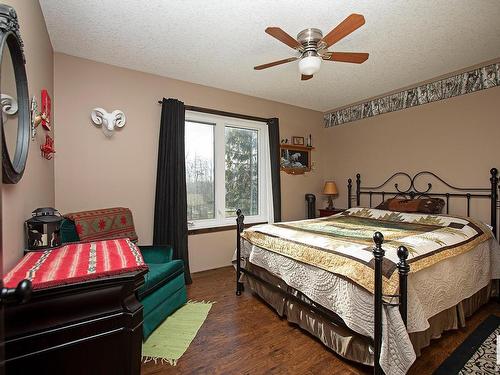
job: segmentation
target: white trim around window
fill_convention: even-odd
[[[226,195],[225,180],[225,128],[228,127],[256,130],[258,135],[258,152],[257,156],[258,162],[258,215],[245,215],[245,223],[269,222],[269,214],[272,214],[272,199],[270,175],[268,128],[266,123],[240,119],[222,116],[191,111],[186,111],[185,121],[196,122],[214,125],[214,171],[215,199],[215,218],[211,219],[194,220],[188,221],[188,229],[191,230],[235,225],[236,216],[225,218],[225,199]]]

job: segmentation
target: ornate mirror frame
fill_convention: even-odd
[[[0,3],[0,63],[2,60],[4,48],[9,48],[15,76],[18,106],[18,122],[16,148],[13,157],[9,154],[3,129],[3,120],[2,124],[2,175],[4,183],[15,184],[22,178],[26,165],[28,154],[30,135],[30,121],[29,100],[28,85],[25,67],[25,58],[23,48],[23,43],[20,35],[17,15],[14,8]]]

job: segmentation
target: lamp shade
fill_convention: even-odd
[[[338,194],[338,190],[335,182],[333,181],[326,181],[324,186],[323,193],[323,194],[328,195],[336,195]]]

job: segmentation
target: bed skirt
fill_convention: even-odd
[[[297,325],[317,338],[326,346],[344,358],[367,365],[373,366],[373,341],[347,328],[332,322],[332,312],[320,306],[314,305],[326,313],[320,314],[312,310],[307,304],[315,304],[301,293],[290,287],[286,283],[263,268],[247,263],[247,269],[266,281],[283,290],[294,295],[304,301],[303,303],[289,298],[283,293],[249,276],[245,276],[245,280],[250,289],[274,309],[280,317],[285,317],[288,321]],[[491,293],[491,283],[469,298],[463,300],[455,306],[439,313],[429,319],[430,327],[424,331],[409,334],[410,338],[417,356],[420,356],[422,349],[430,345],[430,340],[439,338],[444,331],[465,327],[465,318],[470,316],[489,300]]]

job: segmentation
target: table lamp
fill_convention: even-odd
[[[333,201],[333,196],[339,195],[338,194],[338,192],[336,184],[334,181],[326,181],[324,186],[323,193],[324,195],[328,195],[328,205],[327,209],[330,210],[334,210]]]

